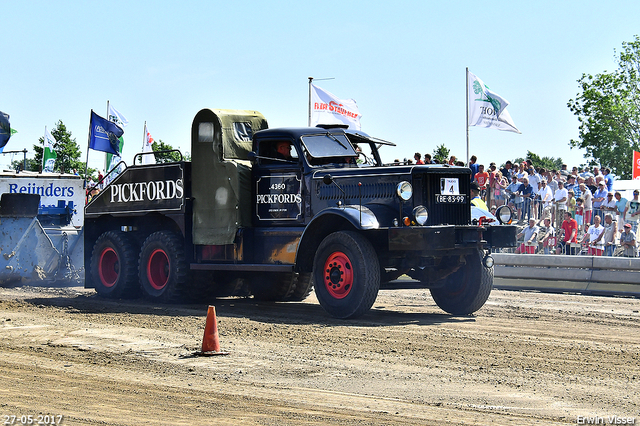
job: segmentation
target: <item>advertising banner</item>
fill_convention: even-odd
[[[83,180],[79,177],[61,177],[42,174],[27,175],[25,172],[18,175],[10,174],[0,176],[0,194],[5,193],[19,193],[36,194],[40,195],[40,208],[49,207],[72,206],[72,214],[71,225],[78,227],[83,226],[84,216],[84,204],[85,200],[83,186]]]

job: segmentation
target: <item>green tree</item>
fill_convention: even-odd
[[[439,163],[447,163],[450,157],[450,151],[444,144],[440,144],[433,152],[433,159],[437,161]]]
[[[80,148],[76,141],[72,136],[71,132],[67,130],[63,122],[59,120],[55,127],[50,131],[56,142],[53,147],[57,155],[54,168],[55,172],[73,173],[73,169],[84,172],[84,162],[79,161],[81,154]],[[39,145],[33,145],[33,149],[35,153],[33,162],[29,169],[33,171],[41,171],[42,164],[44,137],[39,137]]]
[[[612,72],[604,72],[595,76],[584,74],[578,81],[581,92],[567,103],[569,108],[579,119],[579,140],[570,140],[570,146],[586,149],[585,159],[593,158],[602,166],[609,167],[614,173],[625,179],[631,179],[633,150],[640,151],[640,39],[636,34],[634,42],[622,42],[622,50],[616,60],[619,68]]]
[[[534,167],[538,168],[541,167],[547,170],[560,170],[563,163],[562,159],[560,157],[556,158],[550,157],[544,156],[546,157],[540,157],[536,154],[530,151],[527,151],[527,158],[530,159]]]

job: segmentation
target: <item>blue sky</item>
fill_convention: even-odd
[[[341,98],[355,98],[362,116],[362,131],[398,144],[383,154],[385,161],[412,156],[414,152],[430,152],[443,143],[459,158],[466,158],[465,93],[465,66],[510,103],[508,111],[522,134],[470,127],[470,151],[486,164],[526,156],[527,149],[541,156],[561,157],[569,166],[584,163],[583,152],[569,147],[569,140],[578,136],[578,120],[565,105],[578,93],[577,81],[583,73],[592,74],[615,69],[614,52],[640,32],[640,1],[437,2],[427,1],[297,1],[243,2],[114,0],[100,3],[84,1],[2,1],[2,54],[0,110],[11,115],[11,126],[18,130],[4,150],[29,150],[28,157],[44,131],[62,120],[86,155],[90,110],[106,116],[107,99],[131,122],[125,129],[124,159],[130,164],[135,153],[141,150],[145,120],[153,137],[184,151],[190,151],[190,128],[193,117],[202,108],[252,109],[263,113],[271,127],[306,126],[308,113],[308,77],[335,79],[315,83]],[[105,154],[91,150],[88,165],[103,168]],[[6,168],[17,156],[0,156],[0,167]]]

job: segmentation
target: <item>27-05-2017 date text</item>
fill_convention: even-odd
[[[36,415],[11,415],[3,414],[0,422],[0,426],[9,425],[32,425],[39,426],[37,425],[50,426],[62,424],[64,417],[63,415],[40,414]]]

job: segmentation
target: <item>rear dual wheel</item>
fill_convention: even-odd
[[[138,252],[136,243],[125,233],[114,231],[109,231],[104,233],[97,239],[92,252],[90,267],[90,277],[98,294],[105,297],[114,298],[122,298],[133,297],[139,294],[139,288],[137,273],[137,258]]]
[[[144,241],[140,254],[138,270],[140,283],[146,296],[152,299],[164,302],[173,302],[179,300],[187,283],[189,276],[189,271],[184,248],[184,243],[182,237],[172,232],[160,231],[152,234]]]

